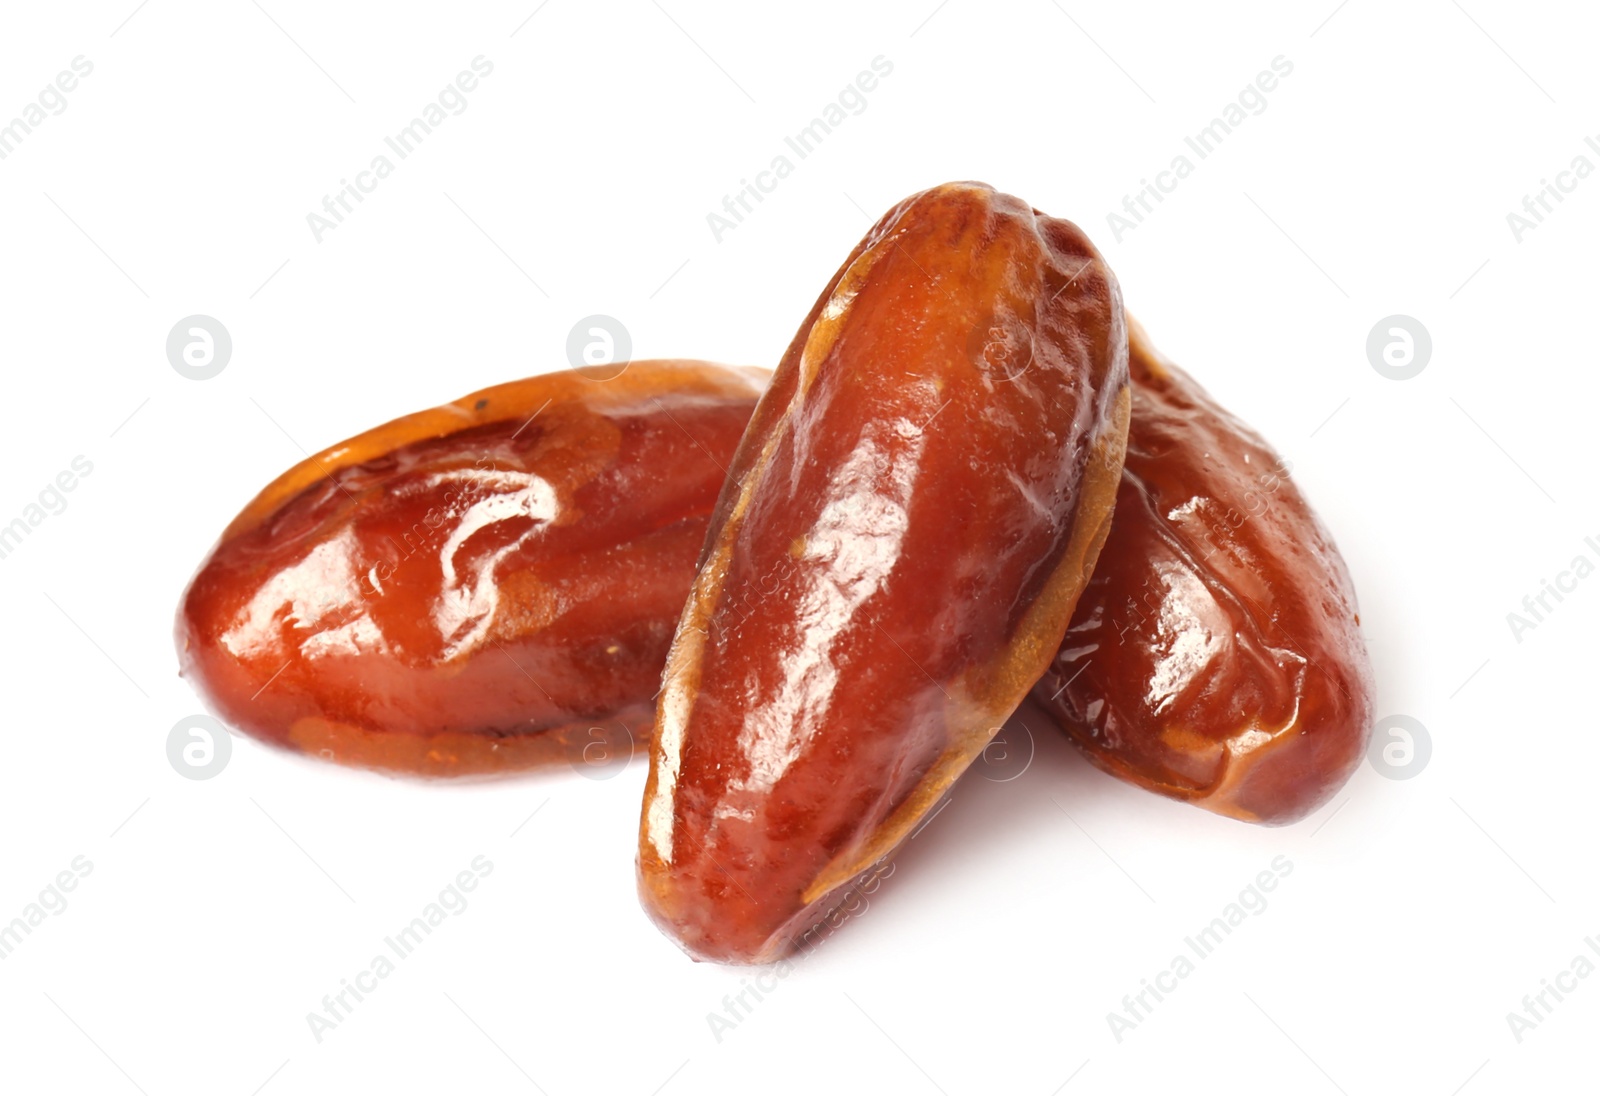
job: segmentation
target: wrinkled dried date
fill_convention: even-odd
[[[1194,381],[1155,352],[1141,329],[1129,323],[1133,405],[1125,468],[1109,538],[1057,657],[1033,694],[1096,765],[1129,782],[1246,821],[1287,824],[1317,809],[1348,778],[1363,756],[1371,722],[1373,685],[1349,575],[1333,541],[1288,476],[1288,468],[1258,434],[1216,404]]]
[[[182,671],[224,720],[260,739],[352,765],[438,776],[500,772],[619,750],[648,729],[661,669],[724,474],[767,374],[688,361],[634,362],[616,379],[600,383],[564,372],[501,385],[387,424],[328,449],[287,471],[244,509],[205,560],[182,599],[176,629]]]
[[[732,463],[667,666],[642,816],[639,863],[641,900],[658,923],[696,957],[748,962],[774,958],[830,907],[850,880],[898,845],[981,750],[1049,663],[1104,538],[1121,466],[1128,414],[1124,318],[1114,277],[1081,231],[979,184],[952,184],[915,195],[890,211],[858,246],[820,297],[783,359]]]

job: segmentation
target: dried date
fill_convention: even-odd
[[[781,955],[841,898],[851,880],[897,847],[983,748],[1052,658],[1106,533],[1129,419],[1124,319],[1115,278],[1080,230],[980,184],[951,184],[920,193],[896,206],[866,235],[824,291],[789,347],[736,452],[668,662],[641,820],[640,893],[647,910],[694,957],[757,963]]]
[[[1290,478],[1288,467],[1257,433],[1218,405],[1198,384],[1154,350],[1141,328],[1129,322],[1133,407],[1125,467],[1109,539],[1052,666],[1033,694],[1095,765],[1130,783],[1242,820],[1274,824],[1293,822],[1324,804],[1352,773],[1364,754],[1372,718],[1373,684],[1349,574],[1333,540]]]
[[[498,386],[362,433],[295,466],[262,491],[227,528],[182,597],[175,631],[182,672],[220,716],[258,739],[347,764],[431,776],[487,774],[616,753],[647,732],[661,669],[724,474],[767,373],[685,361],[635,362],[618,378],[599,383],[565,371]]]

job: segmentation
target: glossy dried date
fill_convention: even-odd
[[[669,658],[641,821],[640,894],[649,913],[695,957],[751,963],[775,958],[838,900],[846,884],[895,848],[983,748],[1052,658],[1107,531],[1129,418],[1124,318],[1114,277],[1079,229],[978,184],[950,184],[918,194],[892,209],[865,237],[824,291],[789,348],[737,451]]]
[[[1349,574],[1328,532],[1290,479],[1288,467],[1257,433],[1215,403],[1194,381],[1154,351],[1140,327],[1129,322],[1133,410],[1124,472],[1109,538],[1054,664],[1033,693],[1097,767],[1132,783],[1241,820],[1277,824],[1298,820],[1328,800],[1362,760],[1371,723],[1373,684]]]
[[[688,361],[633,362],[621,376],[601,383],[565,371],[494,387],[366,432],[299,463],[261,492],[228,527],[183,595],[175,631],[182,671],[220,717],[256,738],[347,764],[434,776],[494,773],[620,750],[650,725],[652,699],[724,473],[768,374]]]

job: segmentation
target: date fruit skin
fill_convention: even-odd
[[[725,471],[769,374],[693,361],[639,361],[606,382],[564,371],[493,387],[365,432],[297,464],[261,492],[228,527],[183,594],[175,630],[182,672],[223,720],[259,739],[349,765],[427,776],[484,775],[616,754],[648,732],[659,677]]]
[[[1023,698],[1054,654],[1108,528],[1129,416],[1124,316],[1114,275],[1079,229],[979,183],[936,186],[895,206],[864,238],[820,296],[782,360],[733,460],[667,666],[641,819],[639,884],[646,912],[694,958],[765,963],[780,957],[923,819]]]
[[[1202,388],[1152,347],[1141,327],[1129,321],[1133,409],[1125,466],[1110,535],[1055,661],[1033,695],[1096,766],[1126,781],[1243,821],[1288,824],[1321,807],[1351,775],[1365,754],[1373,713],[1373,676],[1359,626],[1355,590],[1331,536],[1289,477],[1289,468],[1256,432],[1218,405]]]

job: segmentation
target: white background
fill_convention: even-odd
[[[1590,977],[1519,1043],[1505,1018],[1600,935],[1593,772],[1600,759],[1592,697],[1600,576],[1587,579],[1518,643],[1505,617],[1600,537],[1594,478],[1597,175],[1518,242],[1505,216],[1600,136],[1592,8],[1488,1],[1098,5],[1079,0],[774,6],[673,0],[333,6],[301,0],[7,5],[0,20],[0,121],[19,111],[80,54],[95,70],[0,166],[0,348],[5,396],[0,525],[81,454],[94,470],[0,567],[6,714],[0,782],[0,922],[15,916],[79,854],[94,869],[0,967],[0,1087],[17,1091],[200,1093],[407,1091],[673,1093],[864,1091],[971,1093],[1591,1091],[1600,977]],[[642,763],[603,783],[562,771],[498,784],[434,787],[329,768],[237,739],[226,771],[197,783],[168,765],[167,731],[200,703],[177,673],[170,626],[179,591],[218,531],[258,488],[309,450],[484,385],[565,366],[566,334],[579,317],[606,312],[627,324],[636,354],[773,364],[829,275],[877,214],[913,190],[956,178],[979,178],[1082,225],[1101,246],[1155,342],[1277,444],[1339,541],[1355,576],[1383,714],[1410,714],[1431,732],[1432,762],[1406,782],[1364,768],[1325,811],[1287,830],[1251,829],[1102,777],[1038,724],[1033,765],[1008,784],[969,775],[858,915],[718,1041],[707,1019],[752,973],[690,963],[638,910],[632,870]],[[305,1020],[478,854],[495,865],[471,901],[319,1044]],[[1119,1043],[1106,1019],[1278,855],[1295,865],[1270,901]],[[319,244],[305,219],[480,54],[495,68],[454,115]],[[1139,227],[1116,240],[1106,218],[1280,54],[1294,73]],[[705,219],[881,54],[894,72],[721,243]],[[235,353],[216,380],[184,380],[164,356],[168,329],[195,312],[226,324]],[[1424,322],[1435,348],[1421,376],[1397,383],[1368,364],[1367,332],[1396,312]]]

